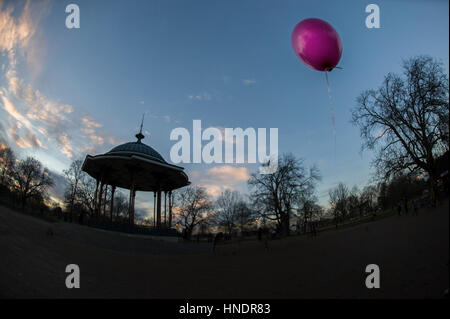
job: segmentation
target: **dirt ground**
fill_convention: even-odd
[[[418,216],[395,216],[345,229],[320,233],[317,237],[293,237],[269,242],[269,251],[261,242],[251,241],[220,246],[214,255],[210,244],[192,244],[163,242],[147,238],[97,230],[75,224],[61,223],[51,224],[36,218],[0,207],[0,297],[5,298],[256,298],[442,298],[449,281],[449,206],[448,199],[436,209],[421,210]],[[68,290],[65,285],[65,266],[73,263],[79,265],[81,273],[81,288]],[[369,264],[377,264],[381,269],[381,289],[367,289],[365,285],[365,267]],[[46,233],[50,226],[55,234],[49,237]]]

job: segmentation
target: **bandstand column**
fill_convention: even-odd
[[[106,204],[107,198],[108,184],[105,184],[104,196],[103,205],[103,215],[106,216]]]
[[[94,213],[96,213],[97,207],[98,197],[96,196],[98,196],[99,180],[100,179],[96,178],[96,187],[94,195]]]
[[[98,198],[97,209],[97,216],[99,216],[101,212],[101,204],[102,206],[103,191],[104,185],[103,176],[100,183],[100,189]]]
[[[164,226],[166,229],[167,225],[167,192],[164,192]]]
[[[156,227],[156,192],[153,192],[154,197],[153,210],[153,227]]]
[[[133,170],[132,175],[132,181],[130,187],[129,209],[129,221],[131,225],[134,225],[134,209],[135,191],[135,174]]]
[[[157,227],[158,229],[161,228],[161,191],[158,191],[157,194]]]
[[[172,225],[172,191],[170,191],[169,194],[169,211],[168,228],[170,229]]]
[[[110,211],[110,219],[112,222],[113,218],[113,214],[114,202],[114,197],[116,186],[112,185],[111,194]]]

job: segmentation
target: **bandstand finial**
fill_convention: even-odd
[[[140,129],[139,133],[134,136],[139,140],[136,142],[141,143],[141,140],[145,138],[145,137],[142,133],[144,119],[145,113],[143,113],[141,122]]]

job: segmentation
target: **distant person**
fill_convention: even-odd
[[[213,251],[215,252],[216,247],[219,243],[220,242],[224,240],[224,236],[223,232],[220,232],[216,234],[214,238],[213,245]]]

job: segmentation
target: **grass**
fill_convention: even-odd
[[[343,229],[356,226],[362,224],[370,223],[371,222],[380,220],[391,216],[395,214],[394,209],[388,209],[374,216],[368,215],[356,220],[347,221],[343,223],[339,223],[337,229],[334,223],[333,224],[317,229],[317,233],[339,229]],[[232,244],[250,241],[257,240],[257,236],[249,236],[247,237],[235,237],[228,241],[224,241],[225,244]],[[292,232],[290,237],[297,237],[304,236],[310,234],[310,233],[299,232],[295,233]],[[280,238],[276,238],[274,239],[269,239],[271,240],[282,239]],[[205,242],[201,240],[200,242]]]
[[[54,223],[60,221],[60,219],[59,219],[54,216],[48,216],[45,211],[42,215],[41,215],[38,209],[30,207],[25,207],[25,210],[10,203],[11,202],[4,201],[0,201],[0,205],[8,208],[16,212],[46,221],[47,222]]]

